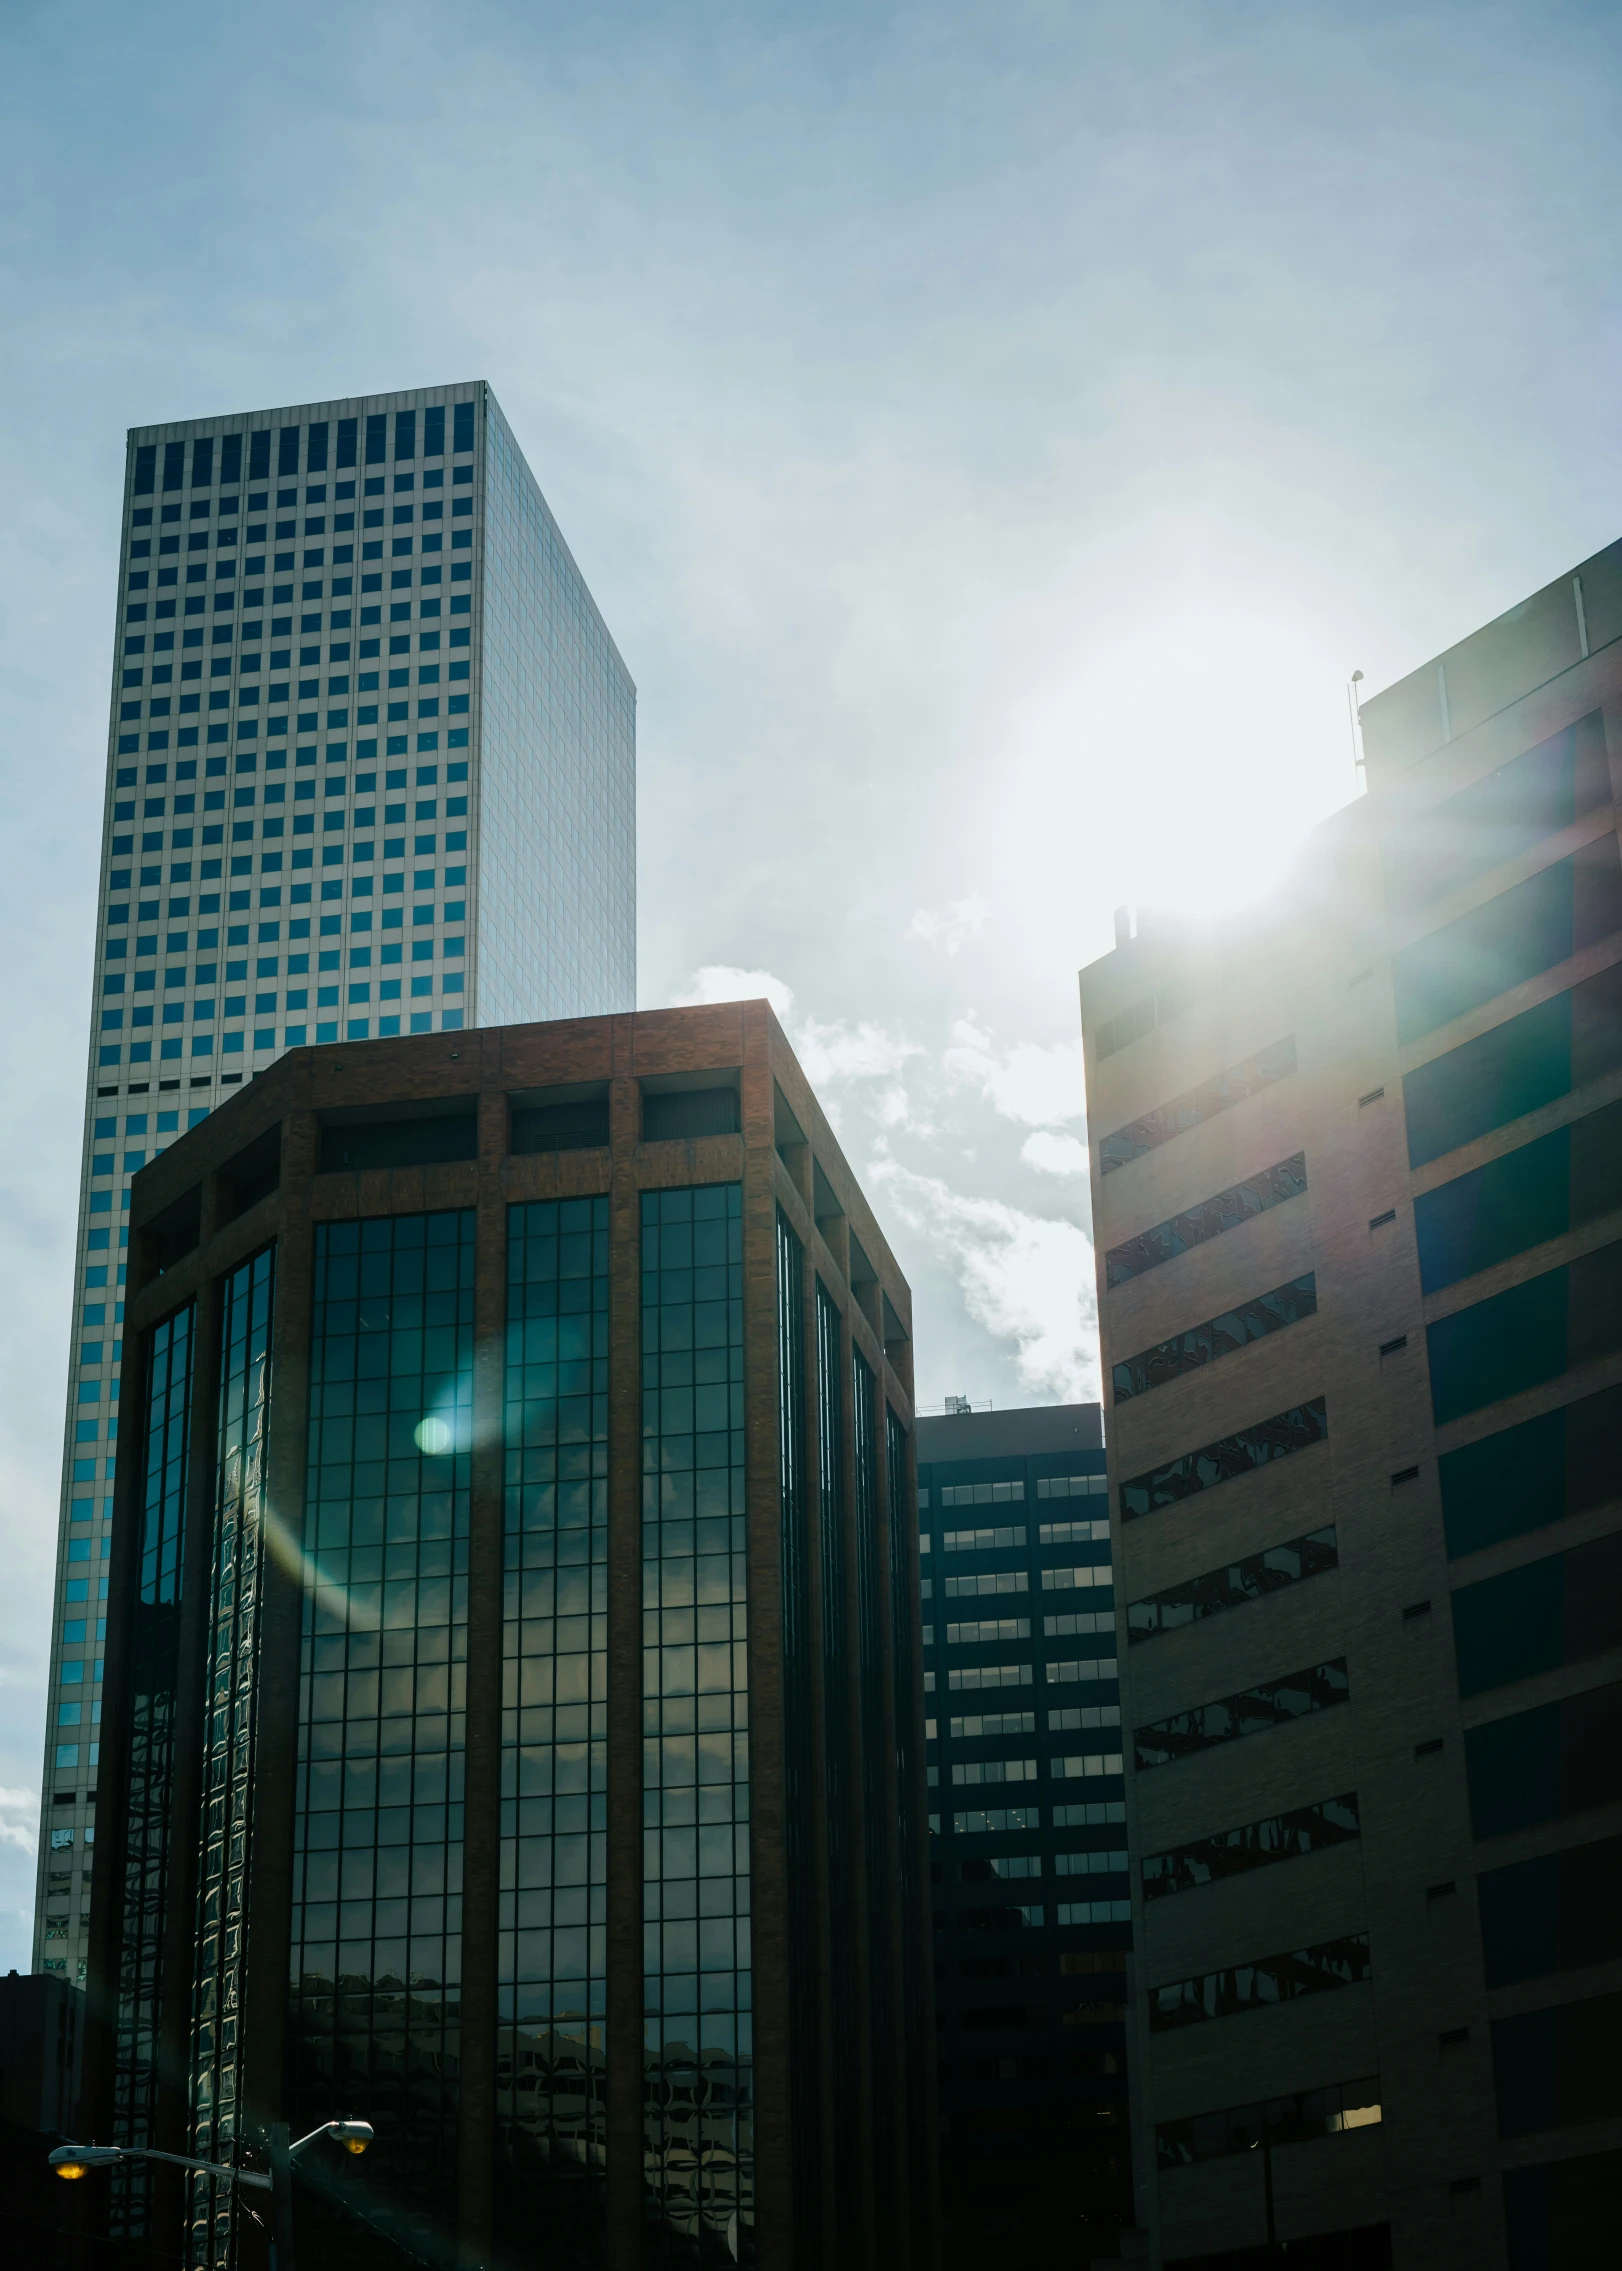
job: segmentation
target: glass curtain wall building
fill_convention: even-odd
[[[496,1029],[454,1056],[430,1036],[292,1052],[135,1179],[128,1376],[108,1593],[106,1763],[93,1915],[86,2122],[120,2140],[250,2161],[344,2109],[377,2129],[365,2161],[316,2147],[298,2165],[299,2261],[349,2270],[428,2259],[579,2271],[766,2263],[810,2271],[935,2263],[923,1738],[907,1288],[767,1007],[758,1004]],[[257,2259],[231,2190],[159,2173],[112,2196],[116,2234],[209,2271]]]
[[[1622,1896],[1616,1808],[1622,1797],[1622,1498],[1616,1455],[1622,1400],[1622,895],[1616,812],[1622,725],[1622,544],[1597,556],[1361,706],[1368,794],[1315,833],[1273,910],[1218,940],[1144,925],[1081,975],[1118,1586],[1123,1588],[1122,1698],[1137,1951],[1138,2199],[1159,2260],[1213,2265],[1273,2238],[1349,2267],[1575,2264],[1614,2248]]]
[[[1099,1406],[1076,1405],[919,1418],[918,1519],[923,1566],[926,1738],[943,2160],[945,2264],[969,2269],[999,2244],[1051,2258],[1112,2253],[1118,2226],[1131,2218],[1124,2009],[1131,1938],[1110,1522]]]
[[[289,1047],[632,1009],[635,995],[635,693],[631,680],[493,393],[476,382],[131,430],[126,462],[53,1646],[44,1807],[36,1963],[71,1980],[84,1978],[85,1875],[98,1776],[98,1635],[104,1616],[132,1174]]]

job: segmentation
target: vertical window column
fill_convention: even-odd
[[[548,2265],[596,2265],[602,2260],[606,2124],[604,2081],[606,1841],[608,1338],[608,1199],[601,1196],[515,1206],[508,1218],[501,1864],[497,2092],[497,2218],[505,2243],[537,2249]]]
[[[419,2242],[423,2224],[449,2227],[456,2201],[468,1542],[471,1495],[474,1212],[458,1211],[316,1226],[314,1254],[300,1725],[295,1830],[289,2118],[307,2130],[340,2102],[362,2106],[377,2128],[376,2168],[366,2170],[366,2215]],[[353,2246],[353,2220],[309,2195],[308,2208],[334,2252]],[[339,2163],[327,2180],[341,2187],[349,2173]]]
[[[855,1845],[856,1803],[853,1767],[851,1678],[852,1642],[847,1607],[848,1556],[844,1481],[843,1322],[837,1305],[819,1279],[815,1308],[823,1707],[829,1931],[836,1964],[853,1964],[857,1947],[857,1874],[861,1858]],[[858,2157],[862,2150],[860,2090],[862,2057],[858,2036],[861,1998],[847,1984],[832,2000],[832,2110],[836,2198],[841,2243],[853,2251],[858,2247]]]
[[[211,1592],[207,1642],[203,1774],[203,1817],[191,2054],[192,2152],[202,2159],[229,2163],[237,2137],[242,2065],[241,2017],[258,1691],[258,1650],[274,1249],[266,1249],[224,1280]],[[236,2188],[193,2177],[190,2234],[191,2271],[231,2271]]]
[[[789,1943],[798,1952],[789,1974],[791,2033],[789,2068],[795,2218],[805,2237],[808,2260],[819,2260],[821,2223],[821,2020],[817,1950],[821,1926],[818,1910],[812,1635],[812,1536],[806,1493],[806,1369],[803,1247],[780,1209],[776,1216],[780,1523],[783,1601],[783,1719],[785,1734],[785,1818]]]
[[[741,1188],[729,1185],[643,1193],[641,1300],[643,1365],[645,2199],[649,2264],[754,2263],[751,1996]]]
[[[114,2141],[129,2145],[151,2144],[158,2086],[157,2051],[161,2022],[160,1993],[169,1873],[179,1621],[195,1311],[191,1303],[154,1329],[149,1345],[142,1459],[138,1590],[133,1612],[130,1746],[124,1850],[114,2074]],[[111,2228],[126,2239],[147,2236],[150,2216],[150,2166],[135,2164],[119,2171],[112,2195]]]

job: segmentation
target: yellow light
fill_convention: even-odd
[[[367,2148],[366,2140],[354,2137],[346,2137],[342,2141],[346,2149],[357,2156],[363,2154]]]
[[[84,2176],[86,2172],[84,2164],[72,2161],[53,2163],[57,2176],[69,2180],[75,2180]]]

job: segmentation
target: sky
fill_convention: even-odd
[[[1344,689],[1354,668],[1373,691],[1622,533],[1618,432],[1622,19],[1607,6],[1307,0],[931,0],[931,5],[528,3],[7,0],[0,10],[0,786],[6,855],[0,924],[0,1966],[27,1968],[125,430],[127,425],[479,377],[492,383],[639,686],[640,1004],[765,995],[776,1004],[914,1288],[919,1401],[1039,1403],[1098,1394],[1075,970],[1109,947],[1118,903],[1223,913],[1268,890],[1311,825],[1357,793]]]

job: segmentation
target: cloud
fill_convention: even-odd
[[[749,970],[727,965],[703,965],[695,971],[687,987],[673,997],[672,1006],[695,1006],[763,998],[768,1001],[781,1022],[787,1023],[795,997],[791,988],[767,971]]]
[[[814,1089],[845,1080],[882,1078],[896,1073],[908,1059],[923,1053],[920,1046],[867,1020],[856,1023],[794,1016],[795,991],[768,971],[707,964],[696,970],[685,988],[674,996],[674,1006],[691,1006],[760,998],[767,999],[787,1032],[807,1078]]]
[[[958,1021],[943,1061],[947,1076],[955,1084],[976,1086],[1001,1116],[1034,1127],[1045,1127],[1082,1117],[1084,1109],[1081,1040],[1044,1046],[1021,1041],[999,1057],[991,1037],[967,1021]]]
[[[916,909],[903,936],[907,940],[914,940],[937,947],[949,957],[954,957],[967,939],[981,935],[990,911],[990,903],[976,891],[939,909]]]
[[[1040,1172],[1062,1177],[1087,1177],[1089,1170],[1088,1147],[1078,1137],[1042,1130],[1028,1136],[1021,1148],[1020,1157],[1024,1163]]]
[[[923,1054],[919,1046],[866,1020],[853,1026],[842,1021],[823,1022],[811,1019],[789,1027],[796,1053],[810,1083],[815,1089],[830,1081],[881,1078],[897,1072],[908,1058]]]
[[[1015,1370],[1021,1387],[1030,1393],[1063,1401],[1097,1397],[1092,1250],[1086,1234],[1073,1222],[1029,1214],[1006,1203],[959,1194],[939,1178],[916,1174],[887,1158],[869,1168],[874,1181],[882,1183],[904,1220],[931,1245],[958,1277],[968,1314],[994,1337],[1015,1343]]]
[[[36,1851],[39,1798],[37,1791],[0,1788],[0,1846],[15,1846],[31,1857]]]

